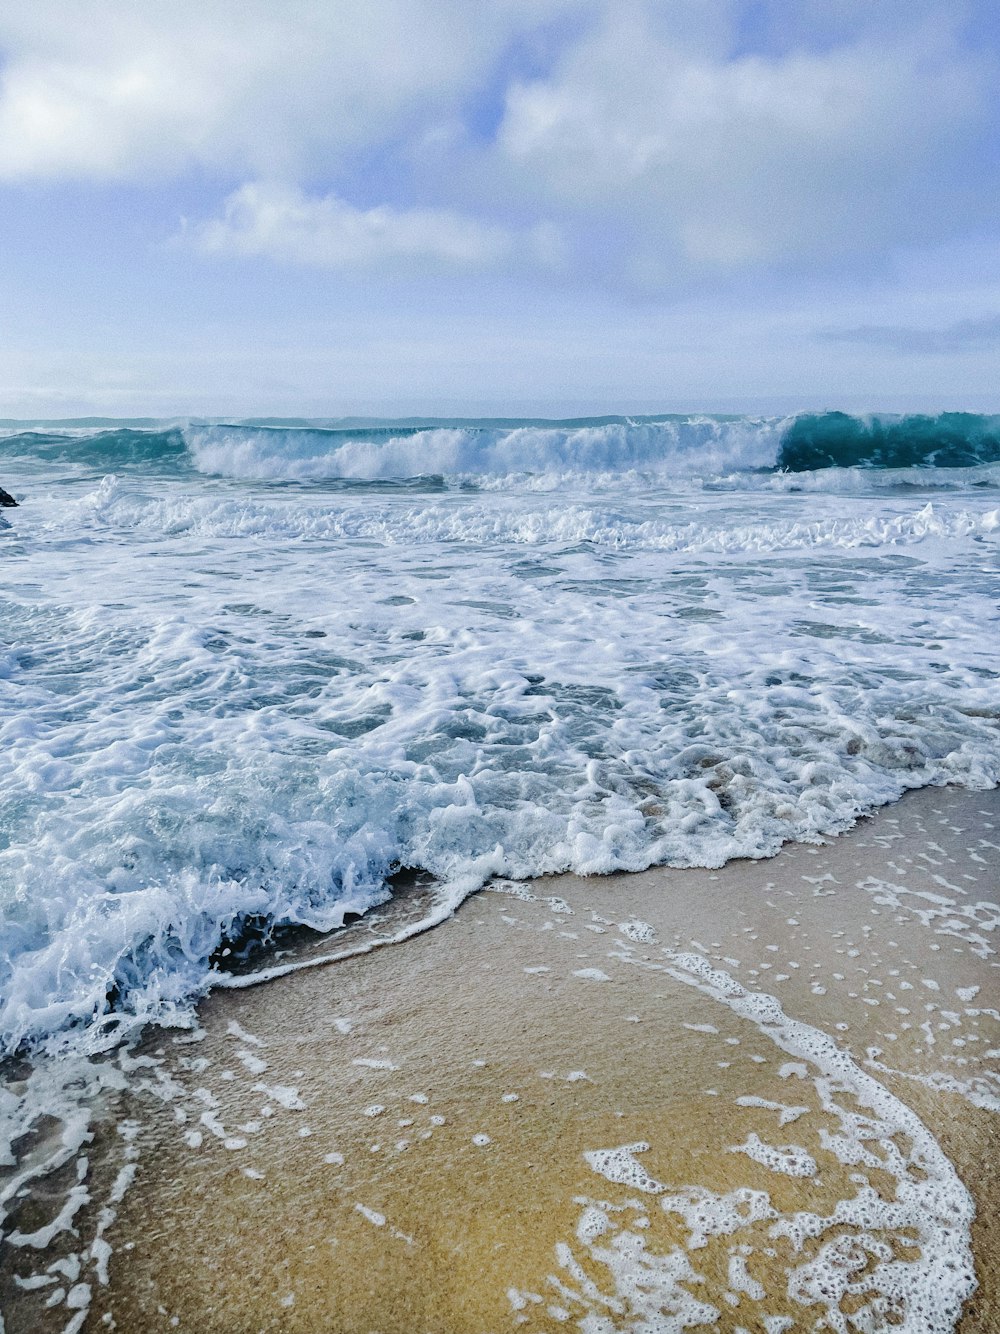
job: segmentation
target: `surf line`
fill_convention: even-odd
[[[432,929],[450,918],[465,899],[483,886],[480,877],[465,877],[442,885],[435,906],[427,915],[403,927],[394,935],[373,940],[313,958],[278,965],[245,974],[226,973],[213,970],[208,975],[208,988],[244,989],[275,980],[293,973],[327,965],[370,953],[381,947],[398,944]]]

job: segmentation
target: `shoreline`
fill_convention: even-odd
[[[808,1329],[823,1311],[821,1272],[861,1285],[836,1297],[838,1311],[881,1310],[887,1330],[899,1313],[879,1285],[893,1263],[904,1286],[962,1309],[962,1246],[934,1221],[935,1198],[961,1213],[967,1187],[977,1207],[969,1232],[979,1285],[956,1327],[964,1334],[1000,1323],[997,1029],[996,897],[1000,866],[1000,791],[920,788],[822,845],[788,844],[771,860],[731,862],[716,871],[662,868],[586,879],[571,875],[490,886],[465,901],[452,918],[392,949],[375,949],[241,990],[217,988],[200,1005],[194,1033],[153,1032],[127,1061],[130,1077],[110,1096],[87,1170],[108,1180],[74,1220],[85,1239],[87,1214],[131,1170],[100,1240],[108,1249],[76,1328],[361,1331],[623,1330],[668,1309],[691,1328],[754,1329],[787,1315]],[[13,1289],[3,1277],[7,1334],[68,1327],[66,1303],[43,1307],[55,1288]],[[873,1212],[867,1229],[848,1217],[867,1190]],[[795,1219],[835,1220],[794,1240]],[[823,1248],[835,1236],[842,1252],[839,1270]]]

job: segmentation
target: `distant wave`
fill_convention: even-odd
[[[95,471],[188,471],[235,479],[299,482],[391,482],[417,478],[494,478],[513,475],[633,474],[675,479],[843,470],[963,469],[1000,462],[1000,417],[955,412],[929,416],[855,416],[837,412],[786,417],[667,416],[658,418],[604,418],[546,422],[447,421],[331,426],[323,424],[270,425],[257,423],[166,425],[161,429],[133,427],[19,430],[0,437],[0,460],[58,461]]]

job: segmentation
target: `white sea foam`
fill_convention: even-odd
[[[924,783],[995,784],[1000,773],[991,579],[1000,515],[985,491],[916,501],[908,494],[761,491],[751,473],[742,492],[692,488],[681,466],[759,463],[778,438],[756,423],[701,423],[407,434],[383,457],[379,476],[411,471],[477,466],[479,480],[507,478],[498,492],[246,485],[188,471],[77,479],[63,458],[33,462],[36,492],[4,535],[7,581],[0,607],[0,810],[8,843],[0,849],[0,1040],[104,1048],[147,1021],[186,1022],[191,1000],[215,982],[244,985],[221,950],[282,923],[328,929],[384,900],[395,867],[425,867],[442,884],[426,918],[436,922],[489,877],[639,869],[656,862],[712,865],[847,827],[860,812]],[[178,451],[235,449],[293,467],[346,444],[341,436],[189,429],[163,446]],[[539,463],[571,479],[557,497],[536,487]],[[633,483],[653,456],[673,459],[655,482]],[[358,460],[393,437],[357,442]],[[530,485],[513,473],[535,463]]]
[[[718,1324],[727,1306],[738,1307],[743,1293],[755,1303],[766,1299],[773,1312],[762,1320],[767,1329],[866,1330],[901,1328],[912,1334],[947,1334],[976,1285],[970,1238],[974,1204],[949,1161],[920,1119],[824,1033],[787,1015],[775,996],[749,991],[701,956],[662,950],[662,964],[635,957],[630,946],[620,958],[667,972],[728,1009],[796,1060],[794,1070],[816,1095],[812,1117],[826,1121],[819,1135],[826,1175],[842,1175],[849,1192],[825,1215],[803,1208],[783,1212],[770,1191],[743,1185],[722,1193],[700,1185],[671,1186],[655,1178],[635,1156],[651,1151],[646,1141],[584,1153],[590,1168],[624,1193],[609,1200],[577,1199],[583,1207],[576,1229],[577,1249],[563,1241],[554,1248],[558,1269],[547,1279],[583,1331],[600,1330],[611,1312],[615,1327],[634,1331]],[[732,1148],[771,1173],[812,1178],[818,1175],[817,1159],[798,1145],[772,1146],[751,1131],[745,1144]],[[636,1192],[655,1197],[661,1211],[683,1224],[683,1244],[658,1248],[645,1200],[634,1198]],[[711,1246],[716,1267],[721,1249],[729,1286],[721,1290],[702,1254]],[[892,1191],[876,1192],[868,1181],[868,1169],[895,1179]],[[513,1309],[526,1310],[533,1294],[513,1292]],[[781,1104],[747,1097],[740,1104],[777,1109]],[[776,1284],[772,1276],[777,1264],[784,1272]]]
[[[777,1146],[764,1143],[755,1132],[751,1132],[744,1144],[732,1147],[731,1152],[743,1153],[756,1162],[772,1171],[795,1177],[813,1177],[817,1171],[815,1159],[800,1146],[794,1145]]]
[[[896,503],[894,511],[876,515],[836,514],[814,518],[783,517],[775,521],[735,522],[728,512],[719,523],[646,518],[641,507],[636,513],[576,503],[544,504],[544,497],[524,495],[489,504],[470,500],[457,508],[453,499],[363,504],[329,500],[324,504],[297,505],[254,498],[193,497],[183,493],[153,500],[112,474],[62,519],[76,533],[91,526],[147,530],[151,538],[189,534],[201,537],[330,541],[376,541],[390,546],[454,543],[469,545],[573,546],[583,543],[620,550],[711,554],[774,553],[803,548],[862,548],[903,547],[933,538],[977,538],[1000,531],[1000,509],[944,509],[929,502],[915,508]]]

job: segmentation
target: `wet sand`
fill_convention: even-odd
[[[7,1331],[77,1328],[128,1331],[341,1331],[345,1334],[492,1334],[499,1331],[701,1329],[768,1334],[817,1328],[922,1330],[941,1320],[967,1334],[999,1329],[1000,983],[996,950],[1000,909],[1000,792],[918,791],[824,846],[790,845],[768,862],[734,862],[717,871],[656,869],[640,874],[499,884],[467,901],[450,921],[409,941],[242,991],[216,992],[199,1008],[200,1032],[156,1035],[127,1070],[127,1088],[105,1098],[105,1119],[84,1171],[91,1193],[62,1244],[69,1270],[36,1287],[10,1286],[25,1257],[4,1263]],[[100,1232],[108,1284],[87,1249],[101,1207],[110,1211]],[[977,1286],[966,1276],[969,1192],[976,1207],[971,1236]],[[43,1274],[49,1253],[31,1258]]]

